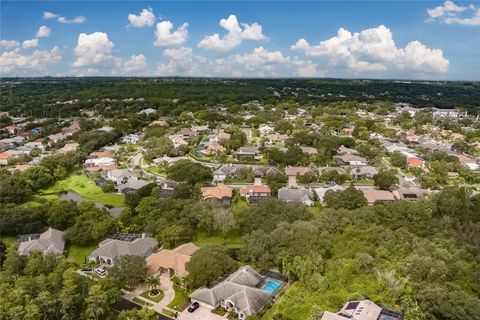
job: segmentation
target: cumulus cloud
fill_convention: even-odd
[[[320,57],[324,57],[328,59],[328,65],[342,67],[347,69],[355,73],[364,72],[374,72],[385,71],[389,69],[403,70],[426,73],[444,73],[448,71],[449,61],[443,57],[443,51],[439,49],[430,49],[416,40],[407,44],[406,48],[397,48],[390,29],[382,25],[381,26],[353,33],[343,28],[338,29],[336,36],[321,42],[317,45],[310,45],[307,40],[301,39],[291,46],[291,49],[304,52],[307,56]]]
[[[61,61],[62,57],[59,48],[55,47],[49,51],[44,51],[36,50],[29,55],[24,55],[20,53],[20,49],[18,48],[12,51],[4,52],[0,57],[0,74],[7,75],[22,74],[29,71],[29,75],[36,74],[47,74],[48,67]]]
[[[37,38],[46,37],[50,36],[52,30],[44,25],[38,29],[38,30],[36,34]]]
[[[197,45],[197,47],[208,50],[219,51],[228,51],[240,45],[243,40],[250,40],[257,41],[269,39],[262,33],[262,26],[255,22],[251,24],[239,23],[235,15],[231,15],[226,19],[222,18],[220,21],[220,26],[228,32],[223,37],[217,33],[209,36],[205,36]]]
[[[57,22],[64,24],[83,24],[85,21],[86,23],[86,18],[83,16],[78,16],[72,19],[68,19],[62,16],[61,16],[57,18]]]
[[[174,25],[169,21],[163,21],[157,24],[155,33],[156,39],[153,44],[158,47],[164,46],[168,46],[181,45],[185,42],[188,36],[188,23],[184,23],[180,26],[173,32]]]
[[[444,24],[456,24],[468,26],[480,26],[480,9],[472,4],[468,6],[457,5],[453,2],[448,0],[442,5],[431,9],[427,9],[427,13],[429,17],[427,20],[429,22],[434,21],[438,21]]]
[[[148,9],[143,9],[139,15],[134,15],[136,14],[131,13],[128,15],[128,19],[131,27],[138,28],[149,26],[149,27],[153,26],[155,20],[155,16],[151,8]]]
[[[113,58],[111,54],[112,49],[114,45],[108,38],[108,34],[101,32],[94,32],[96,33],[89,34],[81,33],[78,38],[78,43],[74,50],[76,55],[76,59],[72,66],[77,67],[82,67],[90,65],[102,63],[110,60]]]
[[[292,76],[292,75],[309,77],[323,75],[317,69],[317,65],[307,60],[302,60],[297,57],[292,57],[286,56],[279,51],[271,51],[263,47],[258,47],[247,53],[231,55],[226,57],[214,59],[207,59],[206,57],[195,55],[191,48],[185,47],[179,48],[171,48],[163,51],[163,55],[169,59],[167,63],[158,63],[155,74],[159,76],[232,76],[236,77],[249,76],[265,77],[268,76]]]
[[[37,47],[38,45],[38,39],[35,38],[33,39],[23,41],[22,46],[22,48],[26,49],[31,48]]]
[[[44,20],[53,19],[57,18],[59,15],[51,12],[45,11],[43,14],[43,18]]]
[[[130,59],[123,64],[123,66],[122,70],[127,73],[131,73],[140,72],[145,70],[147,66],[147,61],[146,57],[142,54],[137,54],[139,55],[132,55]]]
[[[19,46],[21,44],[17,41],[13,40],[0,40],[0,47],[7,49],[11,49]]]

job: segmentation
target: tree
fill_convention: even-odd
[[[213,222],[215,229],[221,232],[225,240],[230,231],[236,226],[235,220],[233,214],[233,212],[229,209],[228,208],[216,207],[217,208],[213,208]]]
[[[147,284],[152,294],[158,294],[158,288],[160,285],[160,279],[157,277],[149,277],[146,281]]]
[[[207,168],[200,164],[192,162],[188,160],[181,160],[176,162],[168,168],[168,178],[177,181],[181,182],[185,182],[191,185],[198,183],[209,181],[213,178],[211,172]]]
[[[395,172],[391,171],[382,171],[375,175],[374,176],[374,185],[380,189],[383,190],[389,190],[400,182]]]
[[[114,191],[115,189],[115,184],[110,180],[106,180],[102,186],[101,188],[103,192],[108,193],[110,193]]]
[[[404,169],[407,165],[407,160],[406,156],[401,153],[397,151],[396,151],[392,153],[390,157],[390,163],[395,167]]]
[[[342,208],[349,209],[356,209],[367,205],[368,204],[367,200],[364,196],[362,191],[358,190],[351,184],[348,188],[342,191],[338,191],[328,190],[325,194],[324,198],[324,202],[327,207],[338,209]]]
[[[122,286],[125,285],[129,287],[134,287],[145,281],[146,273],[147,272],[146,263],[145,259],[141,256],[131,255],[125,255],[117,258],[113,266],[109,272],[110,276],[117,280]]]
[[[157,313],[153,310],[147,308],[143,308],[141,309],[126,310],[121,312],[120,312],[117,318],[117,320],[158,320],[158,313]]]
[[[76,220],[79,215],[79,211],[76,204],[74,202],[56,199],[48,202],[46,206],[47,213],[48,217],[48,225],[56,229],[65,230],[75,224]]]
[[[185,232],[184,226],[173,224],[167,227],[166,227],[160,232],[158,236],[158,240],[166,247],[170,248],[171,247],[176,247],[177,243],[182,239]]]
[[[212,246],[202,247],[193,254],[190,261],[185,265],[188,272],[187,283],[192,288],[196,288],[202,286],[208,286],[219,278],[232,272],[237,268],[237,263],[228,254],[226,249],[217,245]]]

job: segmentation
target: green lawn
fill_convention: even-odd
[[[150,296],[149,293],[151,291],[147,291],[140,294],[142,297],[157,303],[161,301],[164,297],[164,295],[163,291],[159,291],[161,292],[156,296]]]
[[[167,175],[166,169],[164,167],[160,167],[152,166],[150,168],[149,166],[146,170],[154,174],[160,175],[161,176],[166,177]]]
[[[97,201],[105,205],[116,207],[125,207],[124,196],[112,193],[104,193],[101,188],[96,185],[94,181],[90,179],[83,173],[77,173],[71,175],[65,179],[59,181],[47,189],[41,191],[39,195],[45,198],[49,198],[65,191],[74,191],[88,200]]]
[[[98,246],[94,245],[86,247],[82,247],[75,245],[69,245],[67,249],[67,257],[70,261],[74,262],[78,265],[80,265],[84,263],[87,256]]]
[[[193,242],[200,247],[211,245],[219,245],[223,246],[227,248],[242,248],[244,245],[244,241],[241,235],[239,235],[236,233],[229,234],[225,240],[221,233],[216,233],[208,234],[205,232],[198,232],[195,237]]]
[[[180,312],[184,310],[190,303],[188,296],[188,293],[182,288],[178,286],[174,285],[175,295],[174,299],[172,300],[168,306],[168,307],[178,311]]]

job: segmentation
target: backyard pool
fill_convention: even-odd
[[[273,294],[282,286],[282,282],[278,280],[272,279],[268,279],[268,280],[265,284],[262,289]]]

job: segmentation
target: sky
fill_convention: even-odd
[[[164,76],[227,77],[312,77],[459,80],[480,80],[480,1],[472,1],[218,1],[2,1],[0,3],[0,76]]]

